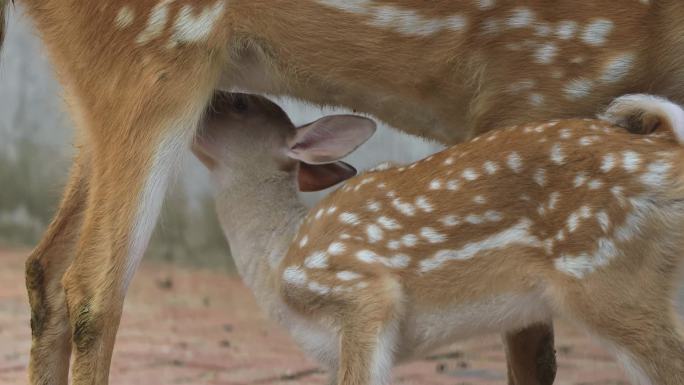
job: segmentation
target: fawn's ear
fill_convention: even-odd
[[[288,143],[288,156],[309,164],[321,164],[335,162],[352,152],[371,137],[377,128],[373,120],[359,116],[349,115],[334,115],[322,118],[312,123],[298,128],[296,134]]]
[[[319,191],[335,185],[356,175],[357,171],[353,166],[341,161],[331,163],[318,165],[313,165],[302,162],[299,163],[298,180],[300,191],[307,192]]]

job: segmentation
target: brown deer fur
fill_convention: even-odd
[[[388,384],[392,365],[424,354],[461,338],[494,331],[507,332],[558,316],[568,318],[614,351],[637,385],[672,385],[684,383],[684,339],[673,303],[681,276],[684,215],[684,110],[664,100],[643,94],[618,98],[601,120],[573,119],[518,125],[486,134],[409,165],[375,169],[349,180],[307,212],[297,196],[295,182],[311,169],[301,167],[306,150],[316,155],[315,163],[335,162],[368,138],[365,120],[334,116],[295,130],[285,114],[268,113],[276,107],[262,98],[248,97],[241,112],[224,102],[218,107],[224,113],[212,115],[195,151],[208,166],[217,189],[217,211],[240,273],[262,307],[291,331],[296,341],[345,385]],[[657,126],[654,136],[633,135],[614,123],[623,124]]]
[[[126,288],[144,251],[161,205],[168,177],[183,149],[187,147],[214,88],[237,88],[288,95],[319,104],[341,105],[371,114],[407,132],[453,144],[494,128],[527,121],[557,117],[590,116],[620,93],[649,91],[684,103],[683,44],[684,5],[679,0],[559,1],[461,0],[457,1],[367,0],[284,1],[280,0],[113,0],[96,2],[81,0],[21,0],[41,36],[62,83],[77,127],[90,154],[87,191],[74,186],[71,192],[84,191],[85,203],[68,202],[82,194],[69,193],[46,239],[28,261],[29,282],[41,282],[34,274],[41,271],[46,287],[29,285],[34,315],[49,301],[51,310],[67,306],[74,344],[73,378],[74,384],[106,384],[109,364]],[[36,328],[32,349],[31,382],[35,384],[66,384],[67,348],[56,348],[47,337],[67,330],[63,317],[33,323]],[[528,385],[553,378],[554,364],[541,367],[524,366],[534,359],[509,357],[515,383]],[[554,359],[549,326],[535,329],[529,341],[546,341],[544,347],[517,348],[510,351],[541,352],[540,363]],[[79,227],[81,236],[69,252],[57,240]],[[73,257],[74,261],[64,274],[50,266],[61,266]],[[72,215],[71,207],[82,207],[82,217]],[[67,296],[56,293],[60,278]],[[74,172],[75,186],[82,174]]]

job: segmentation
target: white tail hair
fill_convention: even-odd
[[[638,130],[648,132],[660,125],[664,126],[672,131],[680,144],[684,144],[684,111],[681,106],[672,102],[665,98],[652,95],[642,94],[632,94],[619,97],[613,101],[604,113],[600,114],[599,118],[620,126],[628,128],[637,126]]]

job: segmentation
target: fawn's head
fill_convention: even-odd
[[[294,126],[285,112],[278,106],[266,98],[254,95],[235,93],[217,93],[204,121],[200,132],[193,146],[193,152],[215,177],[230,180],[246,178],[269,178],[277,175],[296,174],[301,191],[316,191],[329,187],[355,175],[356,169],[339,160],[353,151],[371,137],[375,130],[375,123],[367,118],[351,115],[336,115],[324,117],[312,123],[299,127]]]

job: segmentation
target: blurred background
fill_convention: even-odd
[[[254,305],[251,295],[234,274],[229,250],[215,218],[207,174],[194,158],[190,156],[170,193],[152,243],[127,299],[112,369],[112,384],[325,384],[325,375],[293,345],[285,333],[264,317]],[[0,384],[26,384],[25,374],[30,343],[29,314],[23,280],[23,260],[40,238],[57,207],[72,155],[72,125],[61,98],[60,89],[39,41],[17,6],[10,13],[9,31],[0,63]],[[503,349],[498,336],[489,336],[451,346],[427,359],[398,369],[395,376],[395,383],[418,384],[504,384],[506,377]],[[609,355],[572,327],[559,322],[556,327],[559,364],[558,384],[626,384],[625,379]],[[347,160],[358,168],[364,169],[389,160],[408,162],[438,150],[440,146],[403,135],[382,126],[377,135]],[[337,111],[317,108],[286,99],[277,99],[297,125]],[[304,199],[310,204],[321,198],[320,194],[305,194]]]

